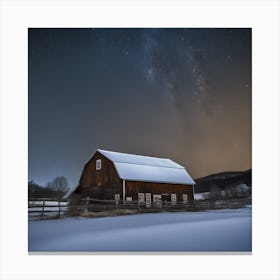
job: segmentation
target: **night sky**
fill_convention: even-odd
[[[66,176],[72,188],[76,186],[84,165],[98,148],[122,152],[168,158],[172,159],[185,166],[193,177],[196,178],[223,171],[237,171],[251,168],[251,103],[252,99],[251,86],[251,29],[192,29],[188,28],[174,29],[93,29],[29,29],[28,36],[28,124],[29,146],[28,151],[29,179],[43,185],[58,176]]]

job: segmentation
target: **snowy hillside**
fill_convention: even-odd
[[[143,214],[127,216],[111,217],[95,219],[79,218],[69,218],[58,220],[51,220],[29,221],[29,229],[28,233],[29,243],[29,251],[251,251],[251,207],[247,207],[233,210],[217,210],[201,212],[192,212],[148,214]]]
[[[211,187],[215,186],[218,187],[223,190],[228,186],[235,186],[242,184],[246,184],[247,186],[251,186],[252,184],[251,179],[252,175],[252,171],[250,168],[250,170],[234,172],[225,172],[209,175],[205,177],[195,179],[196,184],[195,187],[195,193],[211,192]]]

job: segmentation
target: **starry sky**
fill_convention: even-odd
[[[32,29],[28,31],[28,177],[43,186],[57,176],[66,176],[72,188],[76,186],[84,165],[98,148],[129,153],[168,158],[172,159],[187,168],[193,178],[196,178],[224,171],[237,171],[251,168],[251,104],[252,98],[251,75],[251,28],[164,28],[160,29],[136,28]]]

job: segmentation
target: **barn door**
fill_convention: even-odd
[[[161,195],[155,194],[153,196],[153,201],[155,206],[157,207],[161,207],[162,205],[162,199]]]
[[[175,194],[171,194],[171,204],[174,205],[177,203],[177,195]]]
[[[151,193],[147,193],[145,194],[146,196],[146,207],[149,207],[147,208],[151,207]]]
[[[143,193],[138,193],[138,202],[140,203],[144,203],[145,201],[145,194]]]

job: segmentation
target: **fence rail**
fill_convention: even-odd
[[[118,210],[131,210],[140,213],[150,212],[175,211],[199,211],[215,209],[235,208],[239,208],[247,204],[251,204],[251,198],[242,198],[226,200],[220,200],[212,201],[208,200],[198,201],[187,201],[189,202],[177,201],[176,203],[169,201],[154,202],[148,203],[136,201],[131,201],[101,200],[88,198],[82,199],[77,204],[72,204],[70,200],[66,199],[56,200],[52,198],[45,198],[41,199],[35,198],[37,199],[31,199],[28,203],[28,213],[30,218],[35,217],[53,216],[57,217],[79,215],[89,213],[94,213]]]

